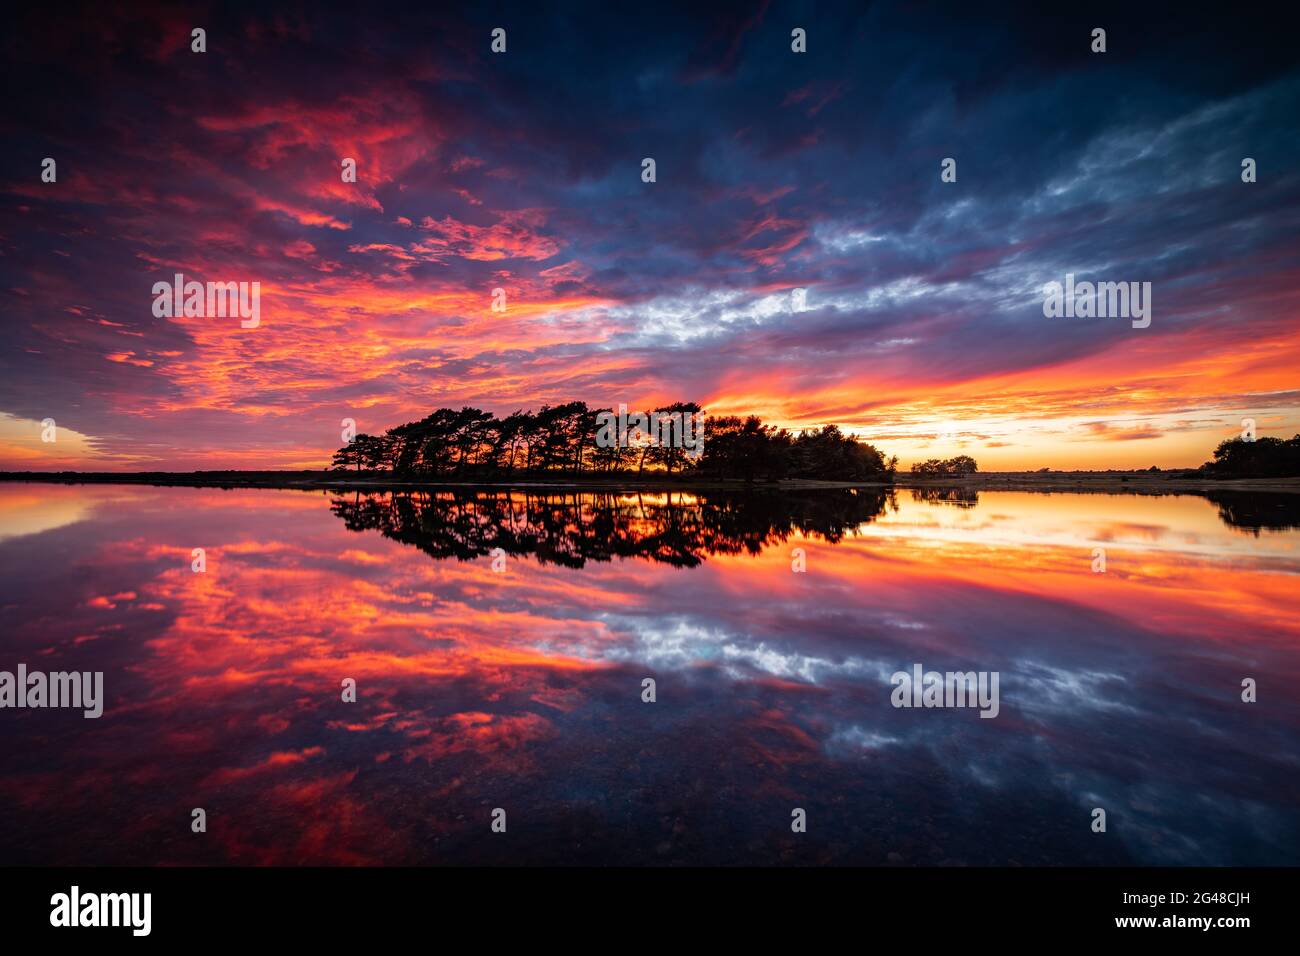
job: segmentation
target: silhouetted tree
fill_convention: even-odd
[[[1202,469],[1213,477],[1300,477],[1300,433],[1288,440],[1265,436],[1249,443],[1239,437],[1221,442],[1213,452],[1213,461],[1203,464]]]
[[[355,440],[344,445],[334,453],[331,465],[340,470],[347,470],[354,467],[359,471],[361,466],[361,457]]]
[[[971,457],[963,455],[948,459],[931,459],[923,463],[914,463],[911,468],[912,473],[919,476],[932,477],[938,477],[961,476],[975,474],[978,470],[976,461]]]
[[[693,402],[677,402],[656,408],[653,414],[673,423],[650,435],[633,428],[626,444],[603,448],[597,441],[599,412],[579,401],[544,406],[536,412],[517,410],[501,420],[476,407],[440,408],[419,420],[396,426],[381,436],[361,435],[334,454],[333,466],[346,469],[388,471],[401,476],[463,479],[553,473],[576,475],[586,472],[623,473],[634,467],[639,475],[649,470],[713,479],[774,480],[790,477],[849,481],[892,480],[897,458],[887,461],[875,447],[842,434],[834,424],[793,437],[788,431],[763,424],[757,416],[704,418],[702,407]],[[702,455],[692,457],[683,443],[685,419],[693,419],[695,435],[703,439]]]
[[[885,475],[892,475],[896,463],[886,461],[881,453],[872,446],[842,434],[836,425],[828,425],[819,430],[801,432],[794,442],[791,473],[792,477],[828,480],[867,480]]]
[[[661,419],[665,416],[679,416],[670,425],[661,427],[668,427],[675,431],[681,429],[675,436],[667,436],[659,434],[652,436],[653,442],[648,449],[648,457],[651,462],[662,465],[669,474],[689,468],[693,461],[682,442],[686,425],[686,417],[690,418],[693,429],[699,425],[700,406],[693,402],[676,402],[653,410]],[[692,435],[699,435],[699,431],[693,431]]]

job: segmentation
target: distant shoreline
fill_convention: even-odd
[[[460,482],[398,479],[384,476],[349,476],[341,472],[302,471],[96,472],[0,472],[0,481],[70,484],[103,484],[229,488],[323,489],[373,491],[431,488],[620,491],[624,492],[787,490],[841,489],[848,488],[949,489],[970,491],[1111,492],[1150,494],[1237,490],[1300,493],[1300,478],[1206,478],[1189,469],[1165,472],[1121,471],[985,472],[967,476],[923,478],[900,472],[893,481],[840,482],[801,479],[747,483],[741,480],[704,481],[663,477],[632,476]]]

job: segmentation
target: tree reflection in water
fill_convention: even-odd
[[[1281,492],[1267,492],[1227,490],[1206,492],[1206,497],[1218,507],[1221,520],[1231,527],[1247,530],[1258,536],[1261,530],[1277,531],[1290,530],[1300,530],[1300,494]]]
[[[853,488],[810,492],[694,493],[467,491],[360,492],[332,497],[331,509],[351,531],[378,530],[385,536],[416,547],[436,558],[476,559],[499,547],[511,555],[530,555],[540,562],[581,569],[588,561],[636,558],[682,567],[696,567],[710,555],[755,553],[798,532],[834,543],[896,505],[891,489]]]
[[[973,509],[979,504],[979,495],[977,490],[963,487],[925,487],[912,489],[911,493],[914,501],[932,504],[948,504],[964,509]]]

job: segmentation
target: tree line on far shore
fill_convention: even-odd
[[[704,416],[699,404],[679,401],[653,410],[658,416],[691,416],[704,442],[695,454],[679,442],[659,441],[635,430],[625,444],[598,441],[602,425],[613,413],[575,401],[528,411],[519,410],[500,418],[478,408],[439,408],[420,420],[399,425],[380,435],[359,434],[333,454],[333,467],[342,470],[388,474],[399,477],[468,480],[532,477],[620,477],[656,474],[704,480],[772,481],[786,479],[841,481],[894,481],[898,457],[887,458],[878,448],[843,433],[834,424],[795,433],[763,423],[757,416]],[[1238,437],[1221,442],[1201,468],[1182,472],[1216,478],[1265,478],[1300,477],[1300,436],[1287,439],[1264,437],[1251,441]],[[963,477],[978,473],[978,465],[969,455],[931,460],[911,465],[912,476],[927,478]]]
[[[893,480],[898,458],[887,459],[877,448],[841,432],[835,424],[795,433],[763,423],[757,416],[708,416],[702,422],[703,447],[695,457],[687,449],[637,434],[624,444],[597,442],[601,416],[613,412],[590,408],[583,402],[570,402],[533,411],[519,410],[500,418],[478,408],[439,408],[422,419],[397,426],[380,435],[359,434],[334,454],[332,465],[339,470],[381,472],[399,476],[458,480],[550,476],[622,476],[658,473],[716,480],[767,481],[785,479],[812,479],[846,481]],[[700,405],[679,401],[653,410],[660,415],[690,415],[703,418]]]
[[[912,474],[925,477],[942,477],[971,475],[977,473],[978,469],[976,461],[969,456],[961,455],[948,459],[931,459],[925,462],[914,463],[911,467]]]
[[[1214,477],[1269,478],[1300,477],[1300,433],[1289,439],[1264,437],[1251,441],[1238,437],[1221,442],[1214,451],[1212,460],[1202,465],[1201,470]]]

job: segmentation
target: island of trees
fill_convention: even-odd
[[[638,432],[622,446],[603,447],[597,440],[601,411],[576,401],[529,411],[519,410],[500,418],[478,408],[439,408],[422,419],[393,427],[381,435],[359,434],[334,454],[332,466],[343,470],[386,473],[394,476],[452,481],[556,477],[645,475],[655,473],[712,480],[774,481],[784,479],[813,479],[837,481],[893,481],[898,458],[886,459],[878,449],[843,433],[834,425],[795,433],[763,423],[757,416],[708,416],[703,422],[703,448],[693,457],[686,448],[658,442]],[[703,417],[696,403],[680,402],[654,409],[660,415],[683,414]]]

